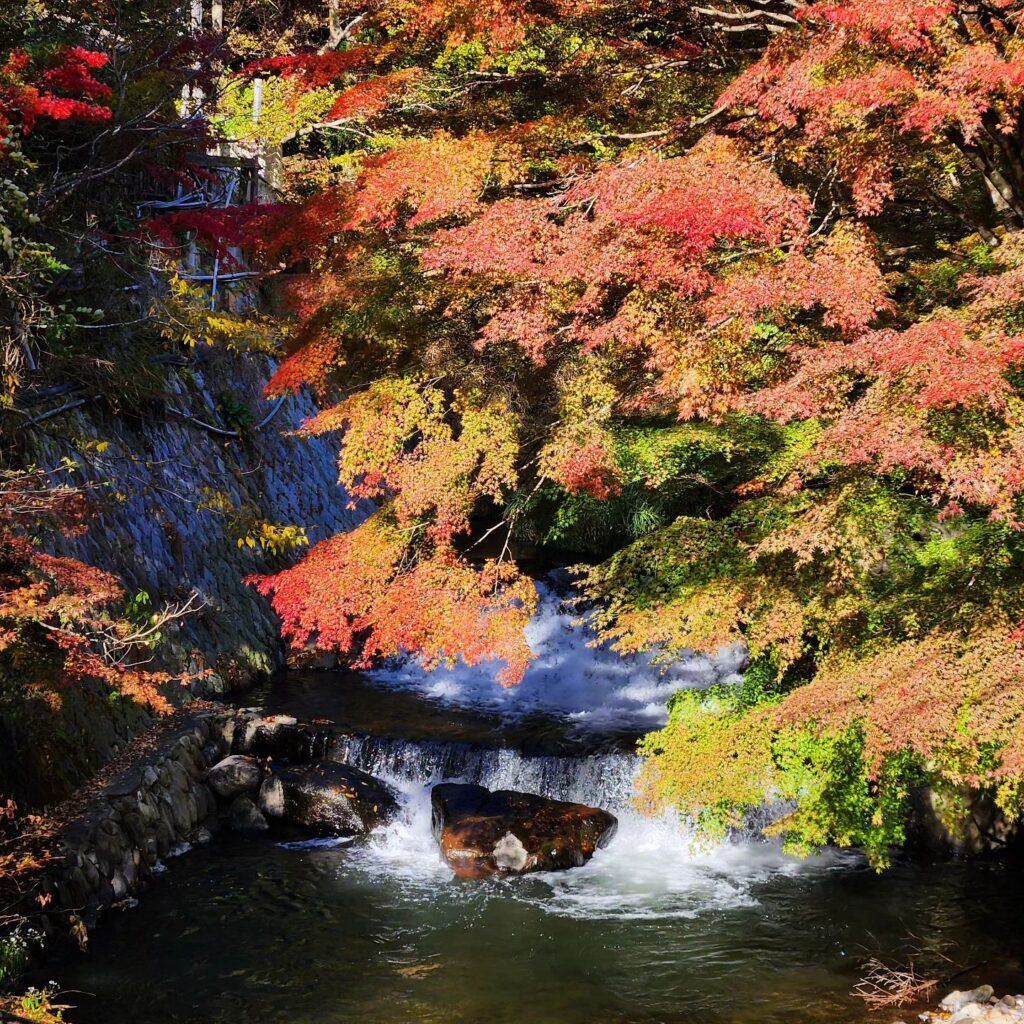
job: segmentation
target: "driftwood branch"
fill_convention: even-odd
[[[890,967],[875,957],[865,964],[866,974],[853,988],[853,993],[864,1001],[871,1010],[878,1010],[896,1008],[921,999],[932,994],[939,984],[939,978],[924,978],[917,974],[912,963],[905,969]]]

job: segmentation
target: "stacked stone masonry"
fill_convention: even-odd
[[[233,682],[281,666],[282,656],[276,620],[266,601],[244,582],[246,577],[279,569],[288,559],[238,544],[237,523],[252,515],[271,523],[306,527],[311,544],[354,525],[361,516],[337,482],[337,438],[296,438],[293,431],[318,409],[308,394],[289,397],[270,423],[256,428],[275,406],[262,392],[274,364],[267,359],[202,350],[187,368],[167,370],[165,406],[148,415],[113,415],[87,404],[47,424],[51,431],[106,445],[86,461],[58,436],[45,436],[35,459],[62,479],[59,468],[68,456],[77,462],[75,481],[93,489],[99,514],[86,535],[61,541],[58,552],[77,557],[120,575],[132,593],[145,591],[154,603],[183,601],[194,589],[205,605],[167,637],[164,659],[171,670],[213,668],[224,681]],[[197,421],[241,433],[231,439],[204,428]],[[238,410],[243,408],[245,424],[238,426]],[[224,413],[230,405],[234,419]]]
[[[90,926],[101,910],[130,897],[163,868],[163,861],[186,843],[206,840],[217,821],[218,803],[207,781],[207,771],[229,751],[235,718],[229,712],[195,714],[189,725],[164,740],[153,753],[109,782],[95,798],[86,812],[67,827],[63,834],[63,859],[49,871],[41,890],[50,894],[46,930],[64,931],[75,914]]]
[[[131,897],[163,870],[165,858],[186,850],[189,845],[209,841],[220,826],[243,831],[258,820],[237,822],[240,801],[252,802],[269,765],[307,764],[324,754],[334,735],[333,730],[300,722],[289,716],[265,716],[260,709],[186,710],[187,724],[153,743],[153,747],[133,765],[105,782],[99,791],[90,795],[87,809],[67,825],[61,833],[61,856],[47,871],[40,890],[50,896],[44,925],[49,932],[66,933],[77,917],[91,928],[102,910]],[[253,779],[239,768],[260,766]],[[228,775],[242,783],[225,787]]]

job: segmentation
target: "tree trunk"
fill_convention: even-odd
[[[344,29],[340,11],[339,0],[328,0],[328,20],[329,36],[328,49],[335,49],[342,40]]]
[[[972,218],[963,206],[953,203],[937,192],[932,191],[929,198],[934,204],[961,221],[966,227],[975,232],[992,248],[997,247],[1000,243],[999,239],[988,227]]]
[[[1001,203],[1005,205],[1004,218],[1017,227],[1024,225],[1024,192],[1018,191],[1005,176],[993,155],[977,144],[967,145],[960,141],[958,148],[981,174],[989,189],[995,207],[999,212]]]

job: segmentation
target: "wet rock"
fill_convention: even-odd
[[[350,766],[329,762],[283,768],[264,781],[259,794],[259,806],[267,816],[305,827],[346,835],[365,833],[385,822],[397,811],[396,797],[390,787],[368,774]]]
[[[127,896],[129,889],[127,881],[121,871],[115,871],[110,880],[112,888],[114,900],[120,900]]]
[[[179,761],[171,761],[169,765],[172,783],[172,786],[178,791],[182,793],[187,793],[191,785],[191,781],[187,771]]]
[[[244,794],[236,797],[231,806],[228,819],[229,828],[235,832],[244,832],[263,831],[269,828],[266,818],[249,795]]]
[[[952,1015],[949,1020],[958,1024],[967,1024],[978,1020],[986,1012],[986,1007],[978,1003],[971,1002],[967,1004]]]
[[[258,761],[253,755],[235,754],[222,759],[209,770],[207,778],[210,786],[221,799],[229,800],[242,793],[256,793],[260,787],[262,772]]]
[[[203,764],[210,765],[215,764],[223,758],[229,748],[228,744],[222,740],[219,742],[212,740],[202,747],[201,758]]]
[[[182,835],[188,832],[194,823],[190,816],[188,802],[185,794],[177,789],[173,789],[171,797],[171,808],[176,834]]]
[[[532,794],[504,791],[492,792],[481,786],[449,783],[435,786],[431,794],[433,830],[445,859],[457,876],[471,878],[524,874],[539,871],[561,870],[584,865],[598,848],[608,844],[616,831],[617,819],[606,811],[585,805],[552,800]]]
[[[264,716],[246,714],[239,718],[233,737],[233,751],[295,763],[304,763],[321,758],[326,753],[332,730],[296,720],[293,716],[281,715]]]
[[[256,714],[238,718],[233,735],[233,750],[248,753],[257,747],[267,743],[279,734],[287,734],[298,728],[298,720],[291,716],[283,715],[263,716]],[[259,750],[270,754],[272,751]]]
[[[940,1008],[951,1013],[957,1013],[969,1004],[985,1002],[993,995],[994,989],[989,985],[982,985],[977,988],[966,991],[955,990],[947,995],[940,1003]]]
[[[1024,1024],[1024,1001],[1021,997],[1008,995],[998,999],[994,996],[992,987],[987,984],[972,990],[951,992],[942,1001],[937,1011],[927,1011],[919,1015],[918,1020],[925,1024]]]

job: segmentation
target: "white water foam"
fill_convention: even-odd
[[[351,844],[355,841],[355,837],[349,836],[326,836],[294,841],[282,842],[276,844],[279,848],[297,850],[322,849],[330,849]]]
[[[643,732],[665,723],[667,700],[681,688],[705,688],[718,682],[736,682],[747,658],[740,646],[722,649],[715,656],[690,654],[665,667],[652,665],[651,656],[622,656],[597,642],[593,628],[563,607],[564,583],[555,576],[538,584],[541,601],[538,612],[526,630],[527,641],[536,658],[519,685],[505,689],[496,679],[499,666],[489,662],[472,668],[460,662],[451,669],[439,668],[427,673],[413,658],[368,674],[383,685],[416,691],[432,700],[495,713],[511,719],[539,713],[567,718],[579,732],[634,729]]]
[[[330,755],[386,780],[400,792],[403,810],[395,820],[349,850],[346,868],[401,888],[405,896],[425,901],[503,898],[528,902],[551,914],[609,920],[673,920],[755,904],[756,885],[776,875],[836,866],[829,858],[802,862],[783,855],[775,844],[739,841],[711,849],[697,847],[692,827],[670,815],[654,819],[638,814],[631,801],[640,758],[620,750],[585,756],[528,756],[514,749],[480,747],[468,744],[350,736],[340,738]],[[496,681],[497,666],[457,667],[426,672],[412,659],[370,673],[382,685],[415,691],[428,699],[498,714],[511,720],[537,714],[568,719],[581,734],[656,728],[666,720],[666,701],[681,688],[704,688],[719,682],[737,682],[746,658],[741,648],[724,649],[714,656],[688,655],[666,668],[652,665],[650,657],[624,657],[597,643],[593,629],[563,607],[564,581],[554,577],[539,585],[542,605],[527,630],[527,639],[537,658],[518,687],[505,689]],[[580,869],[468,885],[454,880],[431,832],[430,788],[441,781],[472,782],[493,789],[511,789],[603,807],[615,813],[620,824],[613,840]]]
[[[599,806],[617,813],[630,809],[635,777],[641,765],[640,757],[620,750],[583,756],[528,756],[513,748],[492,748],[463,743],[406,740],[382,737],[338,736],[331,744],[327,755],[333,760],[352,765],[375,776],[387,779],[402,789],[448,781],[469,782],[492,790],[505,789],[532,793],[553,799]]]
[[[711,848],[697,846],[692,828],[672,815],[649,819],[629,806],[631,783],[621,781],[625,755],[603,755],[612,775],[620,779],[618,798],[612,802],[620,825],[614,839],[582,868],[489,882],[459,883],[442,858],[431,828],[430,788],[439,779],[416,779],[414,771],[382,776],[401,793],[402,813],[363,842],[352,846],[345,870],[357,870],[375,881],[399,886],[405,897],[422,901],[503,898],[525,902],[553,915],[604,920],[660,921],[695,918],[703,914],[756,905],[755,887],[770,878],[810,870],[831,870],[850,863],[850,858],[832,854],[804,861],[783,855],[777,845],[758,842],[737,842]],[[537,769],[531,762],[565,759],[522,758],[522,768],[505,776],[521,785]],[[497,789],[496,779],[483,779]]]
[[[830,855],[803,862],[783,854],[777,844],[735,841],[710,848],[697,845],[692,831],[670,816],[654,820],[629,811],[619,817],[619,830],[607,848],[597,851],[591,861],[579,869],[535,876],[548,888],[540,894],[525,892],[518,897],[541,905],[548,913],[566,916],[619,920],[693,919],[705,913],[757,905],[756,887],[770,878],[810,870],[830,870],[840,863]]]

